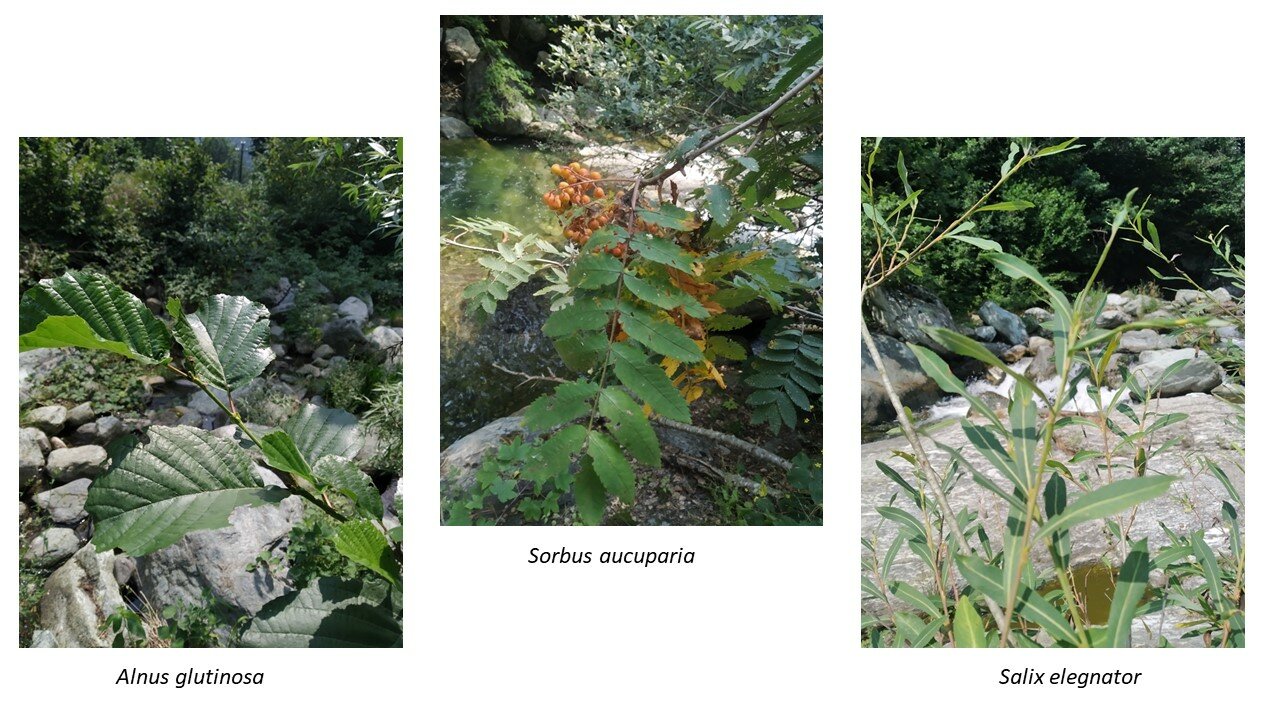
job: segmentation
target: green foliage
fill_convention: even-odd
[[[508,52],[508,42],[494,36],[485,20],[477,16],[453,16],[448,18],[452,23],[466,28],[481,50],[481,58],[478,62],[484,63],[482,77],[477,87],[469,91],[468,119],[475,124],[487,127],[498,127],[509,121],[517,118],[516,109],[525,105],[535,94],[531,84],[531,74],[520,67]]]
[[[373,462],[374,469],[399,477],[403,472],[403,434],[404,430],[403,407],[403,379],[397,378],[376,385],[373,389],[369,407],[362,417],[361,422],[369,442],[379,442],[380,451]]]
[[[98,412],[117,413],[141,413],[145,408],[149,392],[141,380],[145,368],[122,356],[102,350],[76,350],[72,349],[32,388],[29,405],[63,404],[72,406],[89,401]]]
[[[243,619],[227,621],[231,614],[228,607],[216,599],[206,589],[200,602],[168,604],[158,609],[146,605],[139,613],[125,604],[117,608],[102,621],[102,632],[111,637],[113,647],[153,647],[198,648],[231,647],[236,645],[244,623]]]
[[[561,501],[572,485],[569,457],[571,453],[581,448],[586,438],[586,429],[579,425],[569,425],[545,441],[526,443],[519,437],[501,445],[496,452],[485,459],[477,472],[474,483],[463,497],[450,498],[445,508],[445,523],[451,525],[479,525],[494,524],[511,516],[531,525],[546,522],[561,512]]]
[[[757,389],[746,400],[753,408],[752,422],[766,422],[774,433],[784,424],[789,428],[796,428],[797,413],[809,413],[813,408],[814,398],[822,399],[822,339],[820,335],[807,334],[800,330],[788,328],[775,334],[752,363],[752,371],[745,379],[746,384]]]
[[[278,429],[259,437],[236,410],[213,393],[211,385],[227,390],[246,385],[263,371],[272,354],[266,349],[268,310],[244,297],[215,296],[198,305],[199,311],[185,316],[175,300],[169,307],[183,352],[179,359],[168,355],[175,336],[139,300],[98,273],[70,272],[60,279],[43,281],[22,295],[19,348],[71,346],[106,350],[149,364],[165,362],[171,371],[191,381],[214,399],[271,467],[283,472],[284,488],[266,486],[249,452],[237,442],[190,427],[151,426],[144,437],[132,436],[112,445],[110,470],[91,484],[85,506],[94,521],[94,543],[102,552],[116,547],[135,557],[167,547],[194,530],[224,528],[236,507],[264,505],[295,495],[343,525],[328,545],[334,553],[380,577],[373,585],[363,585],[351,598],[333,599],[349,589],[340,578],[321,578],[305,588],[269,604],[251,624],[244,641],[253,645],[390,645],[399,644],[399,602],[387,585],[399,585],[399,535],[393,540],[381,529],[382,505],[376,486],[351,460],[364,442],[356,418],[345,411],[306,405]],[[202,644],[212,632],[208,613],[186,609],[163,612],[168,623],[157,632],[159,640],[173,646]],[[121,638],[136,630],[136,618],[117,616],[114,629]]]

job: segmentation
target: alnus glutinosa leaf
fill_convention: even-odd
[[[89,271],[72,271],[57,278],[44,280],[22,295],[19,305],[19,351],[48,347],[73,347],[107,350],[146,364],[158,365],[169,362],[172,338],[167,328],[138,298],[126,292],[102,274]]]
[[[174,334],[183,348],[186,360],[197,375],[211,385],[226,390],[233,390],[244,386],[260,375],[276,357],[269,347],[269,312],[265,306],[243,297],[218,294],[207,298],[194,313],[183,314],[179,303],[171,298],[167,309],[174,320]]]
[[[242,637],[242,644],[248,647],[330,647],[343,648],[398,647],[402,645],[402,630],[388,598],[377,599],[364,582],[334,578],[319,578],[303,589],[289,593],[267,603],[254,618]]]
[[[248,454],[234,442],[194,428],[153,426],[147,430],[145,443],[134,437],[114,448],[111,470],[90,486],[85,508],[95,519],[94,545],[101,551],[115,547],[139,557],[172,544],[193,530],[215,529],[227,526],[232,510],[243,505],[255,506],[282,501],[289,494],[281,488],[265,487]]]

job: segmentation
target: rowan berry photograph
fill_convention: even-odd
[[[822,523],[823,233],[823,20],[806,16],[445,16],[441,41],[441,523],[449,525],[813,525]]]

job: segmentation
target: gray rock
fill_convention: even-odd
[[[402,337],[389,327],[383,326],[379,326],[371,331],[366,337],[367,342],[379,351],[386,351],[402,343]]]
[[[282,558],[281,542],[302,516],[302,500],[294,495],[278,504],[255,507],[242,506],[231,513],[229,527],[189,533],[178,543],[137,559],[137,575],[139,586],[153,604],[159,606],[180,602],[199,603],[205,590],[238,612],[254,614],[267,602],[288,592],[287,572],[282,563],[274,563],[272,568],[256,561],[264,549]]]
[[[20,404],[24,404],[30,401],[32,390],[43,381],[45,377],[66,358],[70,351],[62,348],[40,348],[19,353],[18,358],[19,369],[18,378]]]
[[[74,445],[97,444],[97,427],[96,422],[88,422],[77,427],[71,438]]]
[[[520,414],[496,420],[456,441],[441,453],[441,495],[446,498],[455,498],[468,491],[474,485],[477,472],[486,457],[498,444],[511,437],[525,434]]]
[[[1214,331],[1220,339],[1237,339],[1242,337],[1241,328],[1240,328],[1233,325],[1219,328]]]
[[[38,438],[44,434],[36,428],[22,428],[19,432],[19,455],[18,460],[20,485],[24,486],[40,475],[45,466],[45,454],[42,449]],[[45,445],[48,445],[48,441],[45,437]]]
[[[97,438],[99,443],[105,445],[120,437],[128,433],[128,429],[122,420],[114,416],[109,415],[97,419],[95,426]]]
[[[1208,294],[1211,299],[1221,304],[1226,304],[1234,302],[1235,299],[1229,289],[1224,287],[1220,287],[1209,292]]]
[[[1095,323],[1098,328],[1107,329],[1113,329],[1125,324],[1134,321],[1132,316],[1120,309],[1109,308],[1102,311],[1099,315]]]
[[[66,420],[66,426],[76,428],[84,424],[92,422],[97,418],[90,402],[86,402],[78,405],[67,411]]]
[[[29,410],[24,419],[23,425],[36,428],[49,435],[55,435],[61,431],[66,424],[67,414],[66,408],[58,405],[50,405]]]
[[[103,447],[96,445],[83,445],[85,446],[52,450],[47,459],[47,472],[55,481],[62,482],[78,478],[96,478],[107,470],[109,455]]]
[[[19,503],[19,519],[20,523],[27,518],[30,512],[29,508],[26,503],[25,503],[20,500]]]
[[[273,353],[277,361],[283,360],[287,355],[287,348],[282,344],[277,343],[270,346]]]
[[[952,355],[946,348],[936,342],[923,331],[927,327],[940,327],[959,332],[949,310],[933,295],[922,288],[914,286],[905,286],[901,288],[888,288],[881,286],[874,289],[867,295],[872,318],[889,336],[908,343],[926,346],[946,356]]]
[[[1005,341],[1012,345],[1027,344],[1029,337],[1028,333],[1021,319],[1016,315],[1002,308],[994,302],[989,300],[982,303],[978,310],[979,315],[985,323],[995,328],[997,335]]]
[[[1049,379],[1056,376],[1057,372],[1056,360],[1053,343],[1038,337],[1031,337],[1029,348],[1033,349],[1035,354],[1026,371],[1027,377],[1037,382]],[[1043,342],[1033,342],[1039,340]]]
[[[354,297],[347,297],[337,308],[338,317],[353,320],[361,325],[368,321],[370,314],[370,308],[364,300]]]
[[[275,285],[264,291],[259,297],[260,302],[269,308],[282,302],[289,292],[294,289],[292,284],[288,277],[280,276]]]
[[[87,478],[82,478],[34,495],[35,504],[47,513],[54,522],[63,525],[74,525],[86,518],[85,504],[92,481]]]
[[[52,632],[42,628],[38,628],[33,631],[29,647],[34,648],[57,648],[56,639]]]
[[[137,564],[136,559],[130,556],[122,554],[117,554],[114,559],[114,570],[113,574],[116,581],[120,586],[128,585],[133,579],[137,569]]]
[[[53,572],[46,581],[39,609],[41,626],[52,635],[52,647],[110,647],[110,639],[101,632],[101,621],[124,605],[115,577],[113,553],[109,551],[97,553],[91,543],[83,547],[66,563]]]
[[[1137,353],[1174,347],[1176,339],[1170,336],[1160,334],[1155,329],[1144,329],[1127,331],[1121,334],[1121,338],[1116,350],[1120,352]]]
[[[461,119],[446,115],[441,115],[440,120],[440,134],[442,139],[449,140],[462,139],[475,137],[475,133],[469,125]]]
[[[1123,295],[1115,293],[1108,293],[1105,302],[1105,307],[1112,308],[1121,308],[1127,300]]]
[[[185,406],[202,415],[217,418],[225,418],[225,414],[214,399],[202,390],[198,390],[189,396]],[[210,387],[211,392],[217,395],[220,401],[225,404],[228,400],[227,392],[218,388]]]
[[[975,327],[963,329],[964,334],[976,340],[986,343],[993,342],[996,338],[996,332],[995,328],[988,325],[984,325]]]
[[[1168,369],[1173,363],[1186,358],[1181,351],[1161,351],[1159,358],[1154,356],[1158,353],[1144,354],[1144,361],[1130,369],[1141,387],[1153,396],[1172,397],[1194,393],[1202,393],[1209,392],[1223,383],[1225,379],[1225,371],[1211,359],[1205,356],[1196,356],[1189,359],[1186,365],[1170,373]]]
[[[27,436],[36,444],[43,453],[47,454],[52,448],[49,437],[42,431],[37,428],[19,428],[20,436]]]
[[[323,376],[323,371],[319,368],[312,364],[309,363],[302,366],[297,369],[298,374],[307,377],[317,378]]]
[[[1145,364],[1156,364],[1162,367],[1166,367],[1180,360],[1190,360],[1202,354],[1194,348],[1178,348],[1146,351],[1138,354],[1138,363]]]
[[[1007,350],[1001,357],[1002,360],[1007,363],[1014,363],[1022,359],[1028,353],[1028,347],[1023,345],[1014,345]]]
[[[65,449],[69,446],[62,438],[55,436],[49,439],[51,450]]]
[[[444,54],[453,64],[466,65],[474,62],[481,56],[481,50],[468,30],[463,27],[452,27],[444,30]]]
[[[384,513],[382,521],[384,526],[389,529],[399,526],[401,524],[398,517],[396,506],[398,501],[402,503],[401,484],[399,477],[391,482],[381,495]]]
[[[141,382],[146,386],[150,392],[154,392],[159,388],[166,384],[166,379],[160,375],[149,375],[141,377]]]
[[[884,336],[874,335],[874,339],[892,386],[905,406],[914,409],[919,409],[939,400],[942,394],[937,384],[925,374],[914,355],[902,342]],[[881,377],[875,366],[869,350],[864,344],[861,350],[861,424],[865,426],[892,421],[896,415]]]
[[[1243,404],[1245,401],[1245,387],[1236,384],[1225,382],[1212,390],[1213,395],[1225,401],[1237,404]]]
[[[362,324],[353,318],[339,317],[325,323],[322,328],[322,334],[323,342],[331,346],[338,352],[345,355],[355,348],[363,346],[366,340],[361,328]]]
[[[52,567],[69,558],[79,550],[83,543],[73,529],[64,527],[52,527],[43,531],[32,540],[24,556],[26,560],[43,567]]]
[[[536,115],[531,106],[522,99],[512,98],[503,98],[487,91],[488,77],[487,71],[492,61],[489,57],[482,57],[467,66],[464,90],[465,114],[474,126],[489,134],[504,137],[519,137],[527,135],[531,125],[536,121]],[[496,112],[483,113],[486,108],[481,105],[486,102],[496,104]]]
[[[331,358],[336,354],[333,348],[325,343],[314,349],[312,355],[313,359],[322,359],[326,360]]]

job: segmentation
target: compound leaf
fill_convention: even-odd
[[[614,344],[612,352],[614,373],[617,379],[655,412],[676,421],[687,423],[692,422],[688,406],[670,379],[658,366],[650,363],[645,352],[634,345],[624,343]]]

